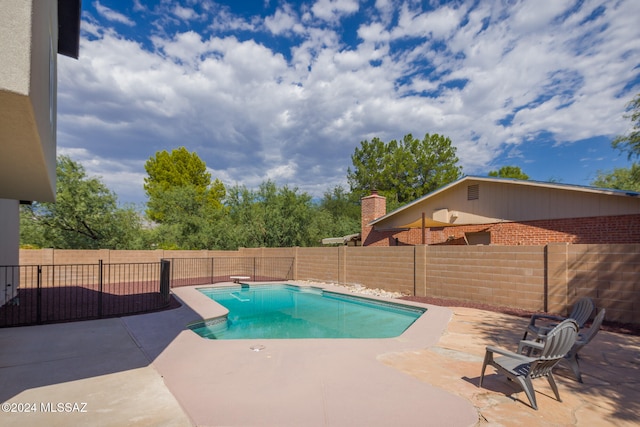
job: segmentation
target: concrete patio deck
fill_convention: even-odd
[[[186,323],[218,314],[221,308],[191,288],[173,289],[185,305],[175,310],[122,318],[18,328],[0,329],[0,425],[7,426],[125,425],[172,426],[242,426],[251,425],[274,426],[444,425],[453,426],[486,425],[591,425],[637,425],[640,411],[640,337],[601,331],[591,344],[583,350],[581,364],[585,384],[573,380],[568,370],[558,368],[556,376],[563,402],[557,402],[545,380],[535,380],[539,410],[531,409],[525,396],[489,367],[482,390],[477,385],[486,344],[514,349],[528,320],[469,308],[432,307],[400,338],[373,340],[204,340],[185,328]],[[254,345],[264,345],[263,351],[251,351]],[[54,412],[60,402],[72,404]]]

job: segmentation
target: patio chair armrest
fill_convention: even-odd
[[[525,362],[530,362],[536,359],[504,349],[498,347],[492,346],[486,346],[486,352],[494,353],[513,358],[521,360]]]
[[[535,349],[538,350],[542,350],[544,347],[544,343],[542,342],[527,340],[521,340],[518,346],[518,353],[522,353],[525,348]]]
[[[530,320],[530,325],[535,325],[535,322],[540,319],[548,321],[555,321],[560,322],[566,319],[565,318],[565,317],[554,315],[548,314],[544,314],[540,313],[542,314],[533,314]]]

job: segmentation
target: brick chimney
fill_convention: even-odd
[[[378,194],[377,190],[372,190],[371,195],[361,198],[361,240],[364,244],[373,228],[369,223],[385,215],[386,213],[386,198]]]

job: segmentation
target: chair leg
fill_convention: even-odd
[[[552,373],[550,372],[547,376],[548,381],[558,401],[562,402],[561,398],[560,397],[558,388]]]
[[[518,382],[525,393],[533,409],[537,410],[538,409],[536,400],[535,396],[535,392],[530,377],[519,376],[515,378]]]
[[[479,382],[479,387],[482,387],[483,380],[485,372],[485,370],[490,358],[491,357],[490,352],[486,352],[485,357],[483,363],[481,374]]]
[[[576,378],[580,383],[583,383],[581,372],[578,361],[578,358],[576,354],[574,357],[567,357],[563,360],[567,363],[569,367],[572,371]]]

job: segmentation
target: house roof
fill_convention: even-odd
[[[326,238],[322,239],[322,244],[327,245],[332,244],[336,244],[345,245],[349,242],[360,240],[361,233],[356,233],[354,234],[353,234],[341,237]]]
[[[81,14],[81,0],[58,0],[58,53],[67,56],[77,59],[79,55],[79,42]]]
[[[425,227],[439,227],[507,221],[517,221],[566,217],[575,217],[640,213],[640,193],[636,192],[559,183],[477,176],[465,176],[368,223],[377,228],[420,228],[422,224],[421,212],[426,212]],[[481,184],[493,193],[489,198],[484,190],[485,199],[481,202],[467,198],[467,187]],[[625,202],[633,199],[631,204]]]

